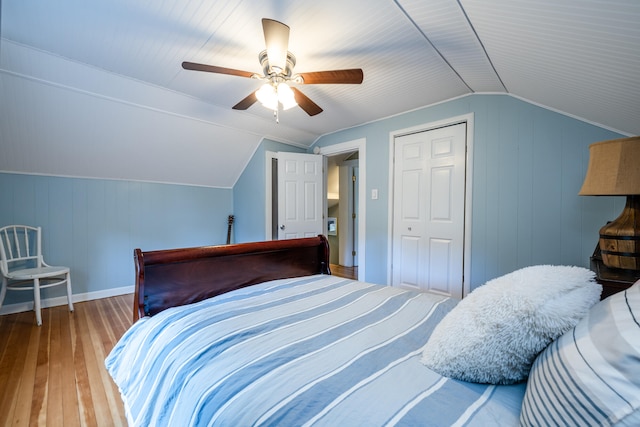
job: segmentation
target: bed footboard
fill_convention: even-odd
[[[151,316],[167,308],[192,303],[239,288],[271,280],[317,274],[330,274],[329,263],[329,246],[326,238],[321,235],[317,237],[225,245],[150,251],[134,250],[134,257],[136,276],[133,317],[134,322],[144,316]]]

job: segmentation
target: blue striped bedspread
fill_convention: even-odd
[[[450,426],[517,425],[525,385],[496,386],[468,383],[442,377],[420,363],[421,350],[436,325],[458,301],[434,294],[415,292],[330,276],[320,275],[273,281],[241,289],[194,304],[168,309],[152,317],[139,320],[124,335],[106,359],[107,368],[121,392],[130,426],[240,426],[261,425],[294,426],[310,425],[341,426],[363,425]]]

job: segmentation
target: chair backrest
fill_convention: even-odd
[[[0,268],[3,275],[7,275],[12,269],[22,268],[39,267],[43,265],[43,260],[41,250],[41,228],[22,225],[11,225],[0,228]]]

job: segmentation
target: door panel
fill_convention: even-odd
[[[452,217],[451,194],[453,190],[452,187],[452,175],[454,171],[451,167],[445,167],[441,168],[435,168],[431,170],[431,188],[430,211],[430,218],[432,222],[443,221],[451,221]]]
[[[402,193],[402,218],[406,221],[419,221],[421,212],[420,205],[420,197],[422,193],[420,189],[422,178],[422,171],[416,170],[412,170],[403,172]]]
[[[278,239],[283,239],[307,237],[313,237],[323,233],[322,194],[323,179],[322,170],[322,156],[307,154],[280,152],[278,158]]]
[[[466,123],[455,125],[395,138],[394,193],[392,252],[392,285],[433,291],[457,297],[462,297],[463,282],[464,224]]]
[[[452,257],[453,243],[451,239],[442,239],[434,238],[429,241],[429,264],[428,276],[429,290],[435,291],[449,295],[452,295],[457,290],[453,289],[456,285],[451,283],[451,280],[449,268],[434,268],[434,266],[449,266],[452,262]]]
[[[420,271],[419,267],[420,253],[420,242],[418,237],[406,235],[402,237],[401,246],[402,267],[400,280],[403,285],[408,286],[418,287],[420,282]]]

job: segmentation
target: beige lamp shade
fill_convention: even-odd
[[[590,155],[587,173],[579,195],[640,195],[640,136],[611,140],[594,143],[589,146]]]

